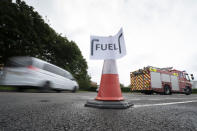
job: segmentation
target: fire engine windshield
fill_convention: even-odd
[[[189,74],[185,74],[186,79],[189,81],[190,81],[190,79],[188,75]]]

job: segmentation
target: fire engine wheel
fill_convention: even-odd
[[[171,94],[171,90],[169,86],[166,85],[164,88],[164,95],[170,95]]]
[[[190,95],[192,92],[191,88],[190,87],[186,87],[185,89],[185,93],[186,95]]]

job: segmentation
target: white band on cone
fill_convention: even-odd
[[[104,60],[104,61],[103,67],[102,74],[118,74],[116,63],[116,60],[112,59],[106,59],[108,60]]]

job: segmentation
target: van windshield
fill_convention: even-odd
[[[70,73],[66,72],[65,72],[64,76],[69,79],[71,80],[75,80],[75,79]]]
[[[50,72],[58,75],[63,76],[63,74],[62,70],[55,66],[50,64],[45,64],[43,69]]]
[[[43,69],[52,73],[62,76],[71,80],[75,80],[73,76],[68,72],[58,67],[54,66],[50,64],[45,64]]]

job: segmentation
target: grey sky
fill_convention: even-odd
[[[116,34],[122,26],[124,34],[127,51],[127,55],[121,59],[117,60],[120,82],[126,85],[130,84],[130,80],[129,76],[130,72],[149,65],[160,67],[168,67],[172,66],[177,69],[181,70],[185,70],[189,73],[193,73],[197,78],[197,43],[197,0],[120,0],[48,0],[25,0],[28,4],[32,6],[41,14],[45,21],[50,24],[52,28],[63,35],[68,37],[69,40],[75,41],[81,50],[83,55],[86,59],[89,67],[88,71],[93,80],[99,84],[101,76],[103,61],[101,60],[89,60],[90,46],[90,35],[107,36]],[[48,18],[49,22],[47,22]]]

